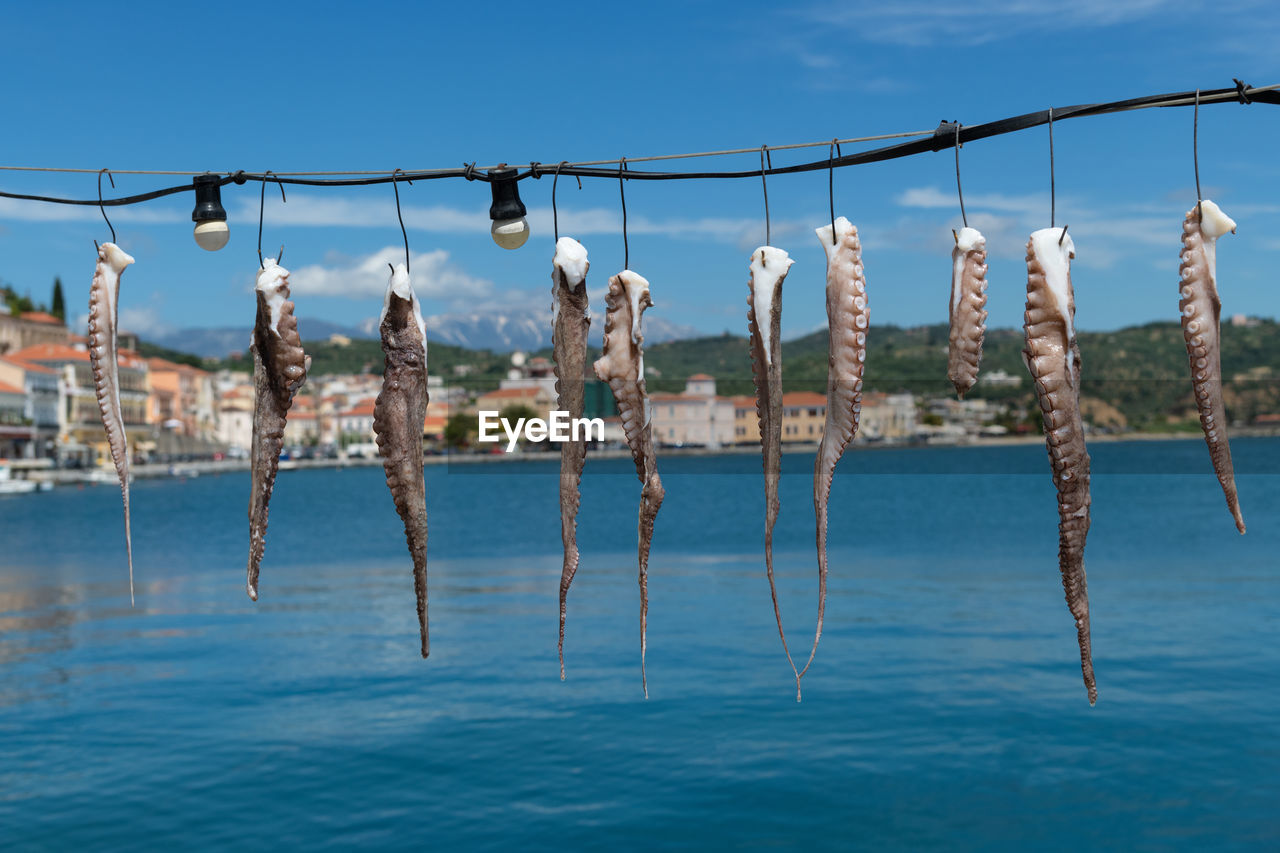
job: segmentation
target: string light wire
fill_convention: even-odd
[[[1053,108],[955,129],[945,121],[937,130],[875,135],[833,140],[838,145],[905,138],[909,141],[819,160],[751,170],[670,172],[628,169],[626,180],[685,180],[753,178],[840,168],[902,158],[1032,128],[1054,121],[1146,109],[1223,103],[1280,105],[1280,83],[1254,88],[1241,83],[1232,87],[1145,96],[1118,101]],[[116,174],[173,175],[220,174],[219,185],[269,180],[301,186],[358,186],[407,181],[458,178],[488,181],[487,171],[472,164],[461,168],[426,169],[417,171],[387,170],[252,173],[244,171],[212,173],[205,170],[183,171],[117,170]],[[192,190],[188,183],[115,199],[76,199],[0,191],[0,197],[68,205],[124,206]],[[561,163],[560,174],[584,177],[618,179],[617,159]],[[758,147],[628,158],[629,163],[717,157],[758,152]],[[97,173],[96,169],[0,166],[2,172]],[[833,145],[828,141],[769,146],[772,151],[791,150]],[[524,169],[516,180],[540,176],[532,162],[515,168]]]

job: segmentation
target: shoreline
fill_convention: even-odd
[[[132,479],[185,478],[250,470],[248,460],[223,459],[164,464],[134,465],[131,471]],[[915,442],[857,442],[850,445],[849,452],[873,451],[896,449],[963,449],[1044,444],[1044,436],[1036,435],[990,437],[969,441],[945,443]],[[550,461],[559,459],[555,451],[519,452],[512,453],[446,453],[424,457],[424,466],[458,464],[466,465]],[[29,480],[55,485],[79,485],[118,484],[113,469],[46,469],[30,471]],[[347,457],[349,458],[282,460],[279,466],[281,472],[312,469],[381,467],[381,458]],[[1171,433],[1093,434],[1086,439],[1088,443],[1152,442],[1203,439],[1200,433]],[[759,444],[744,444],[711,449],[703,447],[658,448],[659,456],[696,457],[731,455],[757,455],[760,451]],[[632,457],[629,448],[589,450],[589,457],[600,459],[623,459]],[[1280,437],[1280,429],[1240,429],[1232,438]],[[783,444],[783,453],[814,453],[818,443],[798,443]]]

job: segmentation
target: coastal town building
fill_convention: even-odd
[[[514,387],[503,387],[481,394],[474,402],[475,411],[500,411],[515,406],[523,406],[532,410],[538,418],[548,419],[551,411],[555,409],[556,399],[553,385],[549,389],[545,382]]]
[[[901,440],[913,437],[917,432],[919,419],[915,396],[906,393],[888,394],[880,392],[868,392],[863,395],[859,429],[859,436],[866,441],[891,440]]]
[[[9,354],[35,345],[67,343],[70,333],[68,328],[61,320],[45,312],[30,311],[17,315],[12,314],[5,305],[0,305],[0,354]]]
[[[23,392],[22,424],[10,425],[0,432],[5,443],[0,455],[9,458],[54,458],[59,431],[60,402],[62,386],[58,371],[54,368],[0,355],[0,381]]]
[[[821,440],[825,424],[827,400],[825,396],[814,392],[801,391],[784,393],[782,397],[782,408],[783,422],[781,439],[783,443],[815,443]]]
[[[756,401],[753,396],[735,396],[731,398],[734,408],[734,444],[756,444],[760,443],[759,421]]]
[[[689,446],[715,448],[735,442],[735,410],[732,398],[716,396],[716,380],[708,374],[700,373],[688,377],[684,391],[680,394],[650,393],[651,416],[655,441],[662,446]]]
[[[57,456],[61,464],[111,465],[111,457],[98,405],[89,355],[84,345],[41,343],[11,353],[12,358],[52,368],[59,372],[62,385]],[[154,446],[148,420],[148,372],[146,362],[133,352],[121,349],[118,360],[121,407],[131,454],[135,456],[149,452]]]
[[[147,362],[151,389],[151,421],[164,429],[177,432],[184,436],[205,441],[214,441],[217,434],[217,410],[214,403],[216,393],[212,375],[208,372],[191,365],[176,363],[160,358],[148,358]]]

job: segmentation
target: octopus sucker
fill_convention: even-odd
[[[590,321],[586,280],[589,264],[585,248],[573,238],[565,237],[557,241],[553,264],[553,355],[558,409],[567,412],[571,419],[582,418],[584,410],[584,372]],[[561,680],[565,678],[563,651],[568,592],[579,564],[579,555],[576,539],[576,519],[580,504],[580,483],[586,455],[586,437],[575,432],[568,441],[561,443],[560,503],[563,561],[559,595],[560,609],[558,651]]]
[[[131,602],[134,598],[129,479],[130,460],[120,393],[118,358],[118,307],[120,278],[125,268],[136,260],[110,241],[98,247],[98,257],[91,285],[88,326],[88,348],[96,396],[111,455],[121,486]]]
[[[1059,564],[1066,601],[1076,624],[1083,677],[1091,706],[1096,702],[1097,694],[1091,654],[1090,617],[1083,554],[1090,523],[1090,460],[1085,443],[1079,401],[1081,362],[1074,327],[1075,304],[1070,276],[1070,261],[1075,255],[1073,242],[1062,227],[1035,230],[1027,245],[1028,278],[1024,328],[1026,344],[1023,357],[1032,375],[1044,421],[1047,448],[1057,494],[1059,515]]]
[[[642,487],[639,506],[638,545],[642,685],[647,699],[647,676],[645,668],[648,597],[647,584],[648,561],[655,520],[665,494],[657,469],[652,432],[651,413],[644,375],[641,313],[652,304],[648,280],[629,270],[625,270],[609,280],[602,356],[592,364],[596,376],[609,385],[618,407],[625,437],[631,452]]]
[[[397,511],[404,525],[407,546],[412,558],[422,658],[429,656],[427,574],[427,541],[428,537],[422,445],[423,428],[428,401],[426,329],[418,299],[412,288],[406,264],[398,264],[393,268],[380,320],[380,330],[385,367],[381,390],[375,402],[373,427],[387,482]]]
[[[277,472],[288,412],[295,394],[305,381],[310,362],[304,351],[298,334],[293,302],[289,300],[289,272],[268,257],[257,275],[255,290],[257,305],[256,317],[250,350],[253,358],[255,395],[251,448],[251,493],[249,505],[250,539],[246,587],[249,598],[257,601],[259,571],[264,552],[269,503]]]
[[[819,575],[819,603],[814,642],[810,657],[797,677],[797,702],[800,698],[799,682],[813,661],[822,634],[828,569],[827,552],[828,504],[836,466],[858,429],[860,415],[869,313],[866,284],[857,229],[843,216],[815,231],[827,255],[826,305],[829,324],[829,363],[825,425],[815,460],[814,479],[814,497]]]
[[[799,675],[786,642],[777,596],[773,565],[773,532],[780,508],[779,489],[782,423],[782,386],[780,329],[782,285],[793,262],[784,250],[766,246],[753,251],[749,265],[748,326],[750,337],[750,351],[763,460],[766,505],[765,560],[773,607],[783,648],[799,687]]]
[[[987,316],[986,247],[985,237],[976,229],[965,227],[955,233],[955,246],[952,251],[953,267],[949,313],[950,323],[948,358],[948,378],[953,384],[959,397],[963,398],[976,382],[980,363]]]
[[[1205,200],[1188,212],[1184,220],[1180,258],[1180,314],[1199,416],[1213,467],[1238,530],[1243,535],[1246,531],[1239,504],[1231,454],[1226,432],[1227,420],[1223,401],[1220,359],[1220,303],[1216,275],[1216,243],[1219,236],[1236,231],[1236,224],[1212,201]]]

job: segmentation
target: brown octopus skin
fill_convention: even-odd
[[[1059,563],[1065,598],[1077,628],[1083,678],[1091,705],[1096,704],[1097,692],[1091,654],[1090,617],[1083,553],[1090,524],[1090,460],[1085,443],[1079,404],[1080,356],[1073,329],[1075,306],[1067,269],[1068,316],[1064,318],[1058,303],[1047,282],[1043,263],[1034,250],[1034,237],[1027,245],[1028,282],[1024,324],[1026,347],[1023,355],[1033,378],[1044,421],[1046,442],[1059,509]],[[1064,249],[1070,258],[1074,253],[1069,242]]]
[[[553,299],[556,306],[553,324],[553,357],[558,409],[567,412],[571,419],[582,418],[584,411],[584,374],[590,323],[585,275],[589,266],[584,258],[581,278],[572,277],[561,264],[553,264]],[[567,609],[567,595],[579,564],[579,553],[576,541],[576,520],[580,504],[580,483],[586,455],[586,436],[580,433],[561,444],[560,483],[560,506],[563,552],[562,574],[559,591],[560,608],[558,650],[561,680],[565,678],[563,647]]]
[[[753,252],[748,289],[748,314],[749,346],[761,443],[766,505],[765,551],[766,569],[776,621],[784,652],[798,682],[798,673],[786,642],[777,596],[773,563],[773,533],[780,509],[779,486],[781,458],[782,407],[782,388],[780,330],[782,287],[791,263],[784,252],[773,250],[785,258],[786,266],[773,284],[768,315],[765,319],[767,335],[763,334],[756,307],[755,263],[765,264],[767,246]]]
[[[97,263],[91,285],[88,326],[88,347],[96,396],[110,451],[120,484],[122,495],[131,602],[134,598],[129,477],[130,462],[121,403],[118,368],[118,302],[120,278],[123,270],[135,260],[113,243],[108,242],[99,246]]]
[[[1180,257],[1180,315],[1200,421],[1215,472],[1238,530],[1243,535],[1246,531],[1239,503],[1230,448],[1226,431],[1227,421],[1223,400],[1220,355],[1220,319],[1221,305],[1214,271],[1206,252],[1206,238],[1201,229],[1201,213],[1198,206],[1188,212],[1184,221]]]
[[[428,401],[427,376],[424,342],[411,301],[389,292],[386,313],[380,326],[385,365],[382,388],[375,402],[373,427],[387,482],[397,511],[403,522],[407,545],[412,558],[422,657],[427,659],[429,652],[427,574],[427,542],[428,536],[422,446],[422,433]]]
[[[257,601],[259,571],[265,548],[269,501],[273,491],[288,413],[293,397],[305,381],[309,363],[298,334],[293,302],[289,301],[287,273],[283,273],[280,291],[283,300],[276,329],[272,329],[272,311],[267,299],[260,290],[256,290],[257,312],[250,350],[253,358],[255,393],[251,450],[251,495],[249,505],[250,538],[246,590],[250,599]]]
[[[603,354],[594,364],[595,373],[600,380],[608,383],[615,398],[626,438],[642,485],[638,529],[638,578],[641,600],[640,612],[642,685],[647,699],[647,676],[645,668],[648,600],[647,567],[655,520],[665,494],[657,469],[645,379],[641,368],[643,357],[643,337],[638,333],[639,317],[633,317],[631,303],[623,283],[626,276],[636,276],[628,270],[610,278],[607,298]],[[640,313],[653,304],[646,290],[637,307]]]
[[[819,575],[819,608],[813,648],[809,660],[799,674],[803,677],[815,657],[823,626],[828,569],[827,550],[828,504],[836,466],[859,426],[869,312],[858,230],[841,217],[836,224],[847,228],[832,246],[832,226],[825,226],[816,231],[828,254],[826,300],[829,325],[829,365],[825,425],[815,461],[814,478],[814,497]]]
[[[950,325],[948,359],[948,378],[953,384],[959,397],[963,398],[976,382],[982,353],[986,319],[987,285],[985,278],[987,270],[985,239],[979,235],[980,242],[966,252],[958,245],[953,250],[953,294],[950,306]]]

